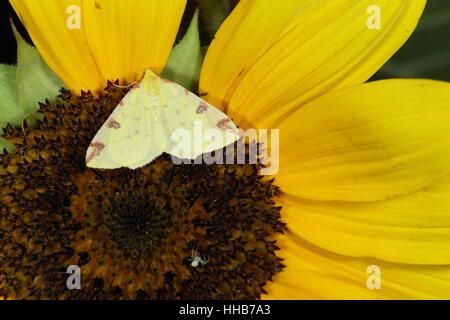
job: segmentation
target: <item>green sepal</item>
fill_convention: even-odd
[[[200,41],[198,18],[198,10],[194,16],[188,29],[182,40],[174,47],[172,51],[165,69],[162,74],[162,76],[179,84],[190,91],[197,91],[200,74],[202,62],[202,55]]]
[[[51,103],[59,102],[57,96],[60,90],[64,85],[62,81],[53,72],[46,64],[40,55],[37,49],[29,45],[20,35],[12,23],[12,27],[17,43],[17,67],[8,65],[0,64],[0,136],[4,134],[1,129],[8,123],[20,128],[26,121],[29,126],[36,126],[36,120],[42,120],[43,115],[38,113],[39,107],[39,102],[44,102],[47,100]],[[0,155],[5,148],[9,152],[14,152],[14,146],[3,138],[0,138]]]
[[[0,67],[0,121],[5,123],[9,123],[16,126],[20,125],[24,116],[24,110],[20,107],[19,103],[18,92],[17,88],[16,67],[9,65],[1,64]]]
[[[31,46],[24,40],[13,26],[13,31],[17,41],[17,81],[19,104],[26,114],[35,113],[40,109],[38,102],[44,102],[47,98],[50,103],[55,103],[60,89],[65,85],[52,70],[47,65],[40,55],[37,49]]]
[[[197,0],[198,6],[200,7],[201,17],[207,31],[211,38],[212,39],[227,16],[226,1],[222,0]],[[229,2],[227,6],[232,6]]]
[[[36,112],[34,113],[29,113],[25,115],[23,120],[24,122],[26,121],[29,126],[34,127],[37,125],[37,121],[41,121],[44,119],[44,115],[42,113],[38,113]]]
[[[2,137],[3,133],[3,128],[9,123],[16,126],[20,126],[24,116],[24,111],[19,105],[17,85],[16,68],[15,66],[0,64],[0,154],[3,154],[5,149],[10,153],[15,151],[15,146]]]
[[[1,137],[3,134],[3,130],[2,128],[7,124],[0,122],[0,155],[3,154],[5,149],[10,153],[11,153],[15,152],[15,146],[2,137]]]

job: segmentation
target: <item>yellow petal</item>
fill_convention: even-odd
[[[299,1],[285,0],[281,1],[259,0],[242,0],[221,26],[208,50],[202,69],[200,84],[200,89],[208,93],[207,99],[216,107],[224,108],[229,99],[225,99],[228,89],[244,74],[238,75],[254,63],[257,57],[262,55],[279,37],[282,32],[292,20],[296,13],[303,17],[312,11],[318,5],[312,5],[313,1]]]
[[[34,43],[49,66],[71,89],[83,89],[96,88],[102,85],[104,80],[100,78],[95,62],[91,56],[82,30],[68,30],[66,23],[70,15],[66,12],[71,5],[81,7],[81,0],[47,1],[37,1],[11,0],[10,2],[27,30]]]
[[[386,80],[369,83],[355,87],[332,92],[317,99],[302,108],[280,124],[280,170],[277,176],[277,184],[286,192],[303,198],[319,200],[370,201],[382,200],[410,193],[426,186],[450,172],[450,83],[426,80]]]
[[[153,0],[114,1],[110,0],[97,1],[96,5],[91,1],[85,1],[83,8],[85,27],[85,32],[91,52],[96,61],[100,72],[103,78],[112,79],[118,78],[126,82],[134,81],[140,78],[146,69],[151,69],[159,75],[164,68],[170,54],[186,4],[186,0],[173,0],[169,1]],[[100,10],[97,5],[102,6]]]
[[[283,207],[283,217],[287,222],[289,229],[295,234],[322,248],[338,253],[356,257],[362,257],[369,256],[392,262],[414,264],[426,264],[441,265],[450,264],[450,176],[421,191],[408,195],[388,200],[368,203],[334,202],[323,202],[304,200],[289,194],[281,196],[279,202]]]
[[[207,54],[201,75],[200,88],[202,92],[209,92],[207,97],[212,104],[225,109],[230,117],[242,126],[257,125],[262,128],[270,128],[305,103],[333,89],[359,84],[370,78],[405,42],[413,31],[424,8],[426,0],[337,0],[243,0],[219,30]],[[381,29],[369,29],[368,24],[374,14],[366,11],[375,6],[381,9]]]
[[[268,283],[265,288],[268,294],[261,297],[265,299],[450,299],[450,266],[428,266],[388,263],[381,260],[369,258],[351,258],[321,249],[290,233],[278,239],[278,244],[281,248],[279,255],[284,259],[285,269],[274,277],[272,282]],[[380,289],[369,289],[367,285],[368,278],[375,275],[373,267],[368,270],[371,265],[379,268]]]
[[[123,1],[101,0],[51,0],[41,1],[9,0],[23,23],[43,58],[56,74],[75,92],[90,90],[94,92],[104,88],[107,80],[119,79],[124,82],[132,82],[139,78],[148,67],[159,74],[166,63],[176,36],[186,2],[186,0],[161,1],[157,0],[131,0]]]

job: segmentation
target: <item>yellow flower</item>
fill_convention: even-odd
[[[276,128],[280,130],[280,171],[274,180],[284,193],[278,198],[289,232],[277,239],[286,268],[265,286],[268,299],[326,298],[387,299],[414,298],[450,298],[450,90],[449,83],[426,80],[385,80],[364,84],[404,43],[412,33],[425,6],[425,0],[242,0],[217,32],[204,61],[200,82],[200,91],[209,93],[206,100],[225,111],[242,128]],[[38,2],[10,0],[45,61],[73,91],[85,90],[97,91],[104,88],[107,78],[129,82],[137,80],[147,67],[161,73],[170,53],[186,1],[182,0],[112,1],[52,0]],[[81,10],[81,29],[67,29],[67,7],[77,5]],[[381,29],[367,28],[369,6],[378,6],[381,16]],[[380,271],[381,288],[371,288],[371,273]]]
[[[83,0],[67,1],[50,1],[10,1],[40,53],[47,63],[70,88],[79,94],[79,90],[94,91],[105,88],[105,79],[118,79],[125,82],[130,82],[140,78],[144,70],[149,68],[159,73],[163,70],[171,51],[187,0],[163,1],[156,0],[142,1],[87,1]]]

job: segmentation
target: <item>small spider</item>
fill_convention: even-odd
[[[200,262],[202,265],[206,265],[209,261],[209,257],[205,259],[202,259],[198,254],[197,250],[192,250],[191,257],[188,261],[192,261],[191,264],[192,267],[197,267],[199,264]]]

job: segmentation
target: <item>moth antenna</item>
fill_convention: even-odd
[[[125,89],[130,87],[136,84],[137,84],[137,82],[133,82],[128,85],[126,86],[115,85],[117,84],[113,83],[113,87],[114,86],[118,88],[123,88]]]

